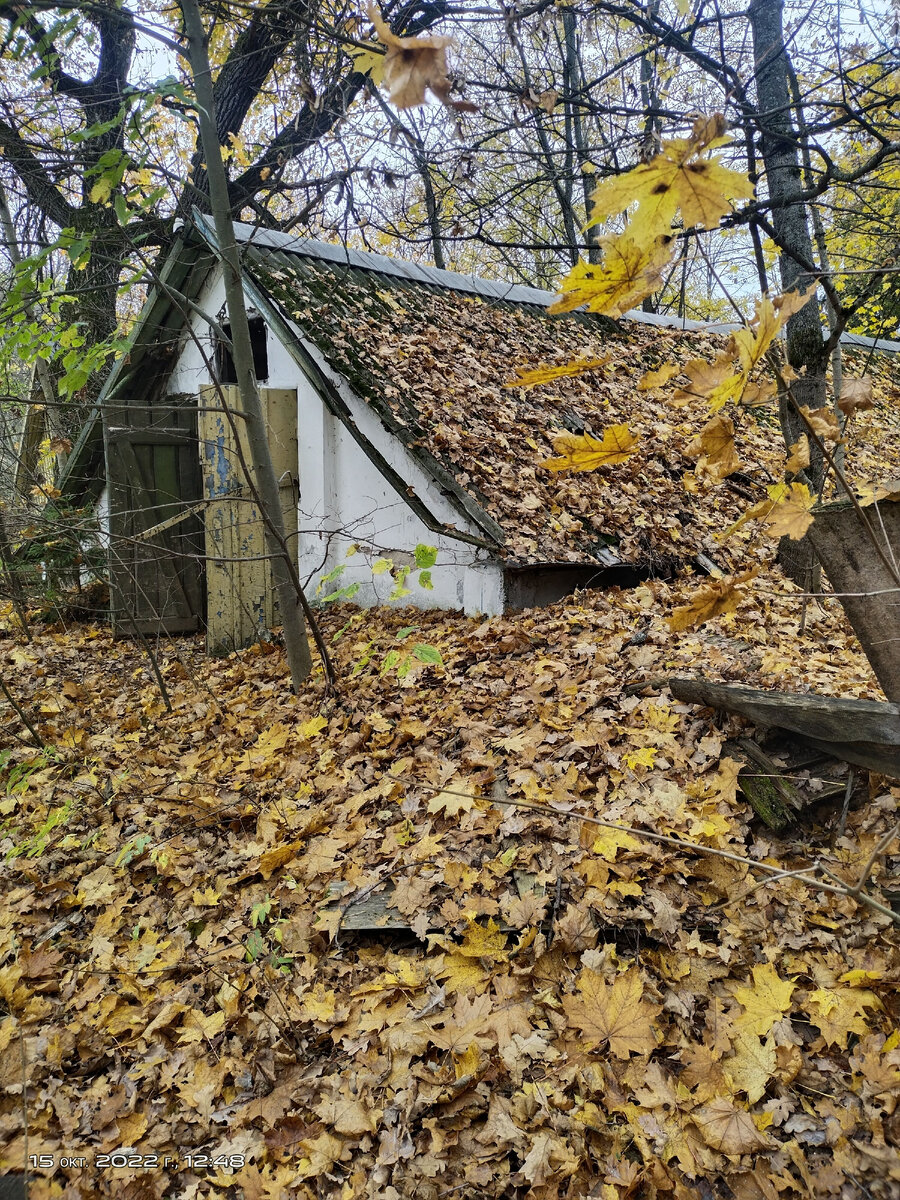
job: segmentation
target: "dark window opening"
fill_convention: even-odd
[[[598,563],[555,563],[519,564],[506,567],[504,571],[505,593],[505,612],[516,611],[552,604],[578,590],[587,589],[634,588],[656,574],[650,567],[623,562],[604,564]]]
[[[249,318],[249,328],[255,376],[258,381],[268,380],[267,327],[263,318],[257,316]],[[238,381],[231,351],[222,341],[218,339],[215,350],[215,364],[217,381],[222,384],[236,384]],[[229,340],[231,336],[231,326],[226,324],[222,327]]]

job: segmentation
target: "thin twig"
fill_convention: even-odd
[[[851,766],[849,770],[846,788],[837,834],[838,839],[844,836],[852,791],[855,780],[854,772]]]
[[[12,695],[4,681],[0,678],[0,686],[7,700],[16,712],[30,734],[36,747],[41,750],[45,749],[45,744],[25,712]]]

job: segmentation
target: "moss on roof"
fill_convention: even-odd
[[[432,454],[506,531],[506,557],[517,562],[585,561],[612,544],[624,559],[654,564],[662,571],[704,552],[726,567],[737,567],[770,551],[753,541],[752,528],[723,545],[717,536],[783,472],[783,453],[776,413],[771,410],[732,410],[742,470],[721,485],[695,479],[687,446],[711,415],[702,403],[679,409],[671,402],[678,380],[657,391],[638,391],[638,381],[648,369],[698,356],[713,358],[721,350],[722,337],[703,332],[682,332],[626,320],[617,323],[580,314],[554,316],[535,305],[496,301],[300,255],[252,247],[247,261],[258,283],[353,388],[409,446]],[[849,475],[859,481],[897,474],[900,407],[894,359],[845,350],[849,373],[863,364],[877,376],[878,408],[855,419],[847,456]],[[552,438],[564,430],[585,428],[598,436],[608,425],[626,423],[640,439],[639,451],[624,464],[589,474],[552,473],[540,464],[553,455]],[[505,388],[518,371],[544,363],[561,364],[579,357],[606,359],[605,365],[588,373],[532,388]]]

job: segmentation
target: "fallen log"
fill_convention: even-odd
[[[894,778],[900,778],[900,704],[820,696],[812,693],[794,694],[712,682],[696,678],[658,677],[644,685],[666,686],[675,698],[684,702],[716,708],[743,716],[760,726],[779,728],[795,734],[811,745],[832,756]]]

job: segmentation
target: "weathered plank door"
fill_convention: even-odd
[[[238,452],[239,447],[249,467],[249,454],[238,389],[234,385],[201,389],[198,423],[204,499],[211,501],[205,509],[205,547],[207,567],[207,640],[210,653],[226,653],[261,639],[279,621],[265,539],[265,527],[252,496]],[[275,474],[279,480],[282,512],[293,560],[297,563],[298,499],[297,390],[263,388],[260,394]]]
[[[114,632],[119,636],[192,632],[201,627],[204,608],[202,522],[196,508],[202,496],[194,410],[176,406],[154,410],[152,423],[145,427],[111,427],[106,434],[108,459],[111,603]]]

